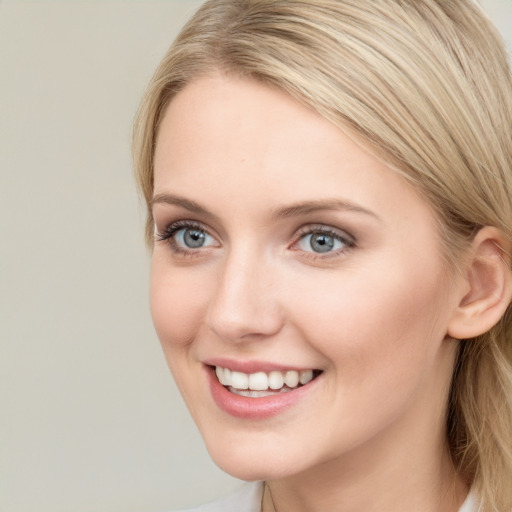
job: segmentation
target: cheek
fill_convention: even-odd
[[[315,281],[315,285],[296,293],[294,297],[309,297],[307,301],[295,299],[296,317],[305,337],[339,369],[344,379],[355,383],[360,382],[363,375],[370,379],[384,373],[395,374],[399,372],[409,375],[418,371],[418,366],[433,358],[445,334],[446,313],[447,309],[443,294],[442,277],[437,268],[419,272],[415,268],[425,268],[420,266],[408,269],[406,265],[395,265],[395,270],[387,268],[385,273],[378,267],[365,267],[364,275],[357,272],[345,273],[340,279],[333,279],[331,275]]]
[[[201,380],[197,378],[197,363],[191,352],[195,340],[207,307],[209,292],[205,285],[208,281],[204,276],[196,275],[188,269],[172,268],[166,261],[154,256],[152,262],[150,284],[150,299],[152,319],[169,368],[182,395],[193,416],[197,417],[195,410],[201,403],[200,397],[203,391],[200,386]]]
[[[208,286],[209,280],[196,270],[172,268],[158,257],[154,256],[152,261],[150,285],[150,296],[151,312],[156,332],[165,350],[182,348],[188,346],[193,340],[200,323],[206,312],[209,294]]]

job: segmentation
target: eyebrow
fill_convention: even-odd
[[[332,199],[325,199],[303,202],[274,210],[271,216],[272,220],[276,220],[315,213],[321,211],[348,211],[365,214],[373,217],[378,220],[380,220],[379,216],[370,210],[349,201],[334,198]]]
[[[150,204],[151,209],[156,204],[165,204],[178,206],[183,208],[193,213],[194,213],[209,217],[215,217],[212,213],[194,201],[187,199],[183,197],[170,194],[157,194],[151,199]]]
[[[277,220],[305,215],[322,211],[348,211],[365,214],[374,218],[380,220],[379,216],[370,210],[349,201],[335,198],[331,199],[323,199],[298,203],[287,206],[274,209],[271,214],[271,220],[275,221]],[[212,218],[216,218],[216,216],[196,202],[177,195],[163,193],[155,195],[150,202],[151,209],[156,204],[166,204],[181,207],[193,213]]]

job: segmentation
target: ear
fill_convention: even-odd
[[[493,227],[487,226],[479,230],[472,243],[469,252],[469,259],[466,260],[464,290],[461,294],[461,298],[448,327],[448,335],[456,339],[466,339],[475,337],[489,331],[502,317],[511,301],[512,293],[512,278],[510,254],[510,245],[502,231]]]

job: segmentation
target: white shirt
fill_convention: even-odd
[[[180,512],[261,512],[261,504],[263,489],[263,482],[245,483],[236,493],[217,501],[186,510]],[[478,512],[479,508],[474,495],[470,493],[458,512]]]

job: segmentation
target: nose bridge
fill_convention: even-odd
[[[221,338],[227,341],[240,341],[269,336],[276,333],[280,330],[282,322],[278,300],[274,286],[272,266],[262,254],[247,245],[243,245],[230,251],[225,260],[217,281],[214,295],[210,303],[207,315],[207,322],[210,328]]]

